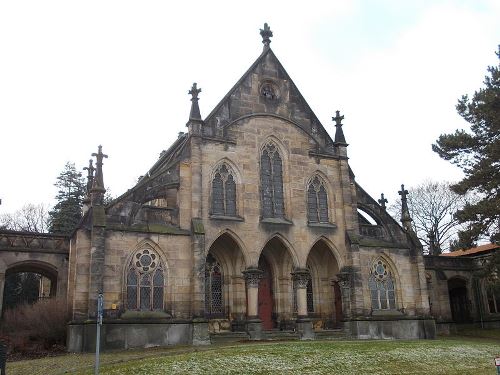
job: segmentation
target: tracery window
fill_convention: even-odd
[[[394,280],[389,267],[382,259],[379,259],[372,265],[369,278],[369,287],[371,296],[372,308],[374,310],[381,310],[396,309],[395,292]]]
[[[496,287],[492,284],[488,284],[486,289],[487,299],[489,311],[491,313],[500,313],[500,287]]]
[[[223,278],[222,269],[218,261],[217,261],[210,253],[207,258],[205,269],[205,311],[207,316],[222,316],[224,312],[223,303]]]
[[[164,271],[162,263],[158,255],[152,249],[144,249],[136,252],[133,257],[129,265],[126,278],[127,286],[127,308],[130,310],[150,311],[155,310],[163,310],[164,302]]]
[[[231,216],[236,216],[236,185],[233,172],[227,164],[223,163],[217,168],[212,181],[212,214],[216,215]]]
[[[308,186],[308,206],[308,221],[311,223],[329,223],[328,212],[328,202],[326,189],[323,180],[316,176],[311,180]]]
[[[269,142],[264,148],[261,155],[261,178],[262,200],[262,214],[263,218],[284,218],[284,201],[283,178],[282,160],[277,147],[274,143]]]

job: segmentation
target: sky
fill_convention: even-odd
[[[347,140],[349,161],[358,182],[376,199],[384,192],[390,203],[397,199],[401,183],[410,188],[426,180],[457,181],[462,177],[461,170],[432,153],[431,144],[442,134],[469,126],[456,112],[455,105],[463,94],[472,94],[482,86],[487,66],[499,64],[495,53],[500,42],[500,1],[401,1],[397,0],[261,1],[123,1],[18,0],[0,2],[0,214],[14,212],[27,203],[53,205],[57,191],[53,184],[67,161],[82,169],[100,144],[109,156],[104,165],[104,181],[114,197],[120,195],[133,186],[186,127],[190,108],[188,91],[194,81],[202,88],[199,105],[204,118],[262,52],[259,30],[266,21],[274,32],[271,47],[319,119],[333,138],[335,130],[331,118],[338,109],[345,117],[343,130]]]

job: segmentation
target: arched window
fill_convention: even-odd
[[[206,315],[211,317],[218,316],[222,316],[224,312],[223,297],[223,279],[222,268],[215,258],[210,254],[209,254],[206,261],[205,272],[205,307]]]
[[[369,286],[373,310],[383,310],[396,309],[395,292],[394,280],[389,267],[381,258],[374,262],[371,268],[369,279]]]
[[[236,185],[233,173],[227,164],[223,163],[217,168],[212,181],[212,214],[216,215],[231,216],[236,216]]]
[[[284,218],[284,201],[283,178],[282,160],[277,147],[274,143],[269,142],[264,148],[261,155],[261,179],[262,201],[262,214],[263,218]]]
[[[316,176],[309,182],[307,193],[308,200],[307,204],[308,210],[308,221],[311,223],[329,223],[328,210],[328,202],[326,188],[325,188],[323,180]]]
[[[164,304],[164,271],[162,263],[158,255],[152,249],[143,249],[135,253],[128,267],[126,280],[127,286],[126,301],[128,310],[139,310],[144,311],[163,310]]]

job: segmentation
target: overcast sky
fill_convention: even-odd
[[[315,113],[333,137],[334,129],[331,119],[337,109],[345,115],[344,126],[351,166],[359,183],[376,199],[382,191],[393,202],[401,183],[411,187],[427,179],[454,181],[461,178],[461,171],[431,152],[431,145],[440,134],[469,126],[455,111],[457,98],[480,88],[488,65],[499,64],[494,53],[500,43],[500,1],[399,1],[208,1],[41,1],[5,0],[0,2],[0,183],[1,213],[13,212],[26,203],[54,204],[55,180],[67,161],[74,162],[80,170],[100,143],[108,157],[104,166],[104,182],[114,196],[122,194],[155,163],[161,151],[169,147],[180,131],[185,131],[190,107],[188,91],[194,81],[202,88],[200,103],[202,116],[206,116],[262,52],[259,30],[267,21],[274,33],[271,47]]]

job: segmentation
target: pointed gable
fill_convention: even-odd
[[[263,52],[229,92],[207,117],[204,122],[203,132],[205,136],[214,137],[224,137],[227,133],[227,129],[240,120],[254,116],[275,116],[286,120],[301,129],[314,139],[317,144],[317,151],[329,154],[334,154],[334,143],[330,136],[309,106],[278,59],[270,48],[266,48]]]

